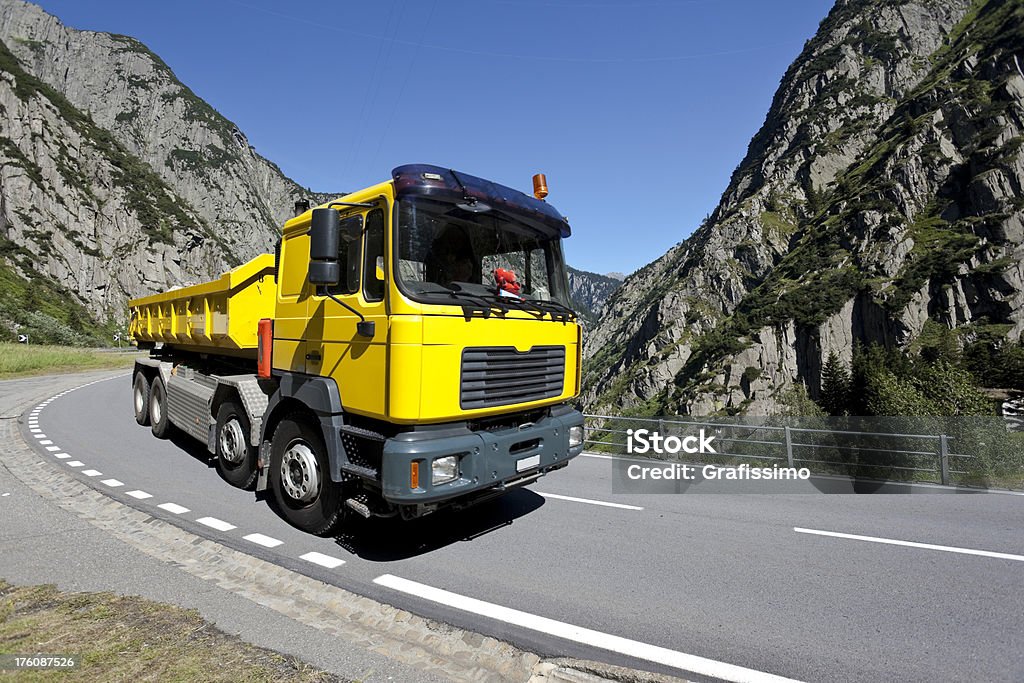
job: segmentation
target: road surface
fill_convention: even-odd
[[[25,414],[23,433],[42,457],[61,464],[74,476],[110,497],[191,532],[338,587],[547,655],[577,657],[664,673],[731,680],[768,680],[768,674],[807,681],[1024,680],[1024,496],[1008,494],[938,495],[612,495],[610,460],[586,455],[529,487],[461,513],[441,513],[408,524],[392,520],[358,521],[339,539],[321,539],[293,529],[252,493],[234,489],[219,478],[203,447],[186,438],[162,442],[134,422],[130,406],[130,378],[126,375],[68,393]]]

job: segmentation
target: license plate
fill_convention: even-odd
[[[533,456],[521,459],[517,461],[516,466],[517,472],[521,472],[539,466],[540,462],[540,455],[538,454]]]

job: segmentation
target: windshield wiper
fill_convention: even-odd
[[[509,309],[501,303],[497,305],[493,305],[488,302],[484,298],[462,292],[451,291],[445,292],[433,291],[435,292],[424,292],[419,295],[424,296],[438,296],[445,297],[459,303],[467,320],[473,317],[473,314],[479,312],[483,317],[488,318],[497,309],[503,316],[508,313]]]
[[[503,296],[499,294],[488,294],[487,298],[515,308],[528,312],[542,320],[548,312],[537,306],[531,305],[529,300],[519,297],[513,297]]]
[[[554,300],[544,300],[531,298],[525,300],[535,305],[539,309],[551,314],[554,320],[570,321],[576,319],[578,316],[574,310]]]

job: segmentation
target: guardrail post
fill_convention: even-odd
[[[949,458],[948,439],[947,435],[943,434],[939,438],[939,453],[940,459],[941,481],[941,485],[949,485]]]
[[[794,464],[793,449],[793,445],[791,437],[791,430],[789,426],[785,426],[784,431],[786,452],[787,458],[788,466],[792,468]]]

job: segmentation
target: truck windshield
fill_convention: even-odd
[[[442,202],[418,197],[399,201],[397,229],[397,275],[402,290],[416,300],[431,303],[444,303],[445,299],[486,299],[506,303],[512,308],[528,302],[548,302],[562,310],[569,306],[566,271],[559,238],[495,210],[475,211],[485,207]]]

